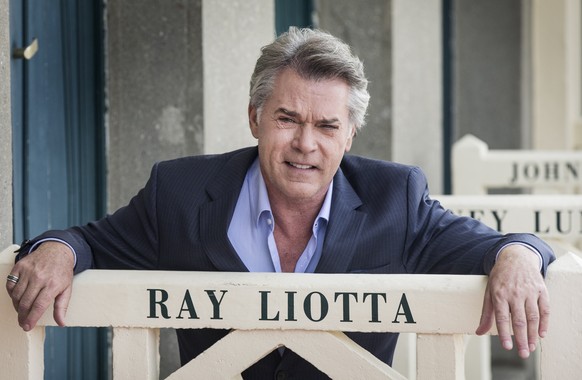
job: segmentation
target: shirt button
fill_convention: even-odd
[[[267,223],[268,225],[272,225],[272,219],[268,218],[270,219],[267,219]]]
[[[276,378],[278,380],[283,380],[287,379],[287,372],[285,371],[279,371],[278,373],[277,371]]]

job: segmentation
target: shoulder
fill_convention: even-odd
[[[152,169],[149,182],[154,186],[159,189],[172,192],[188,189],[192,192],[203,191],[208,185],[213,184],[218,187],[241,183],[248,169],[257,156],[257,147],[251,147],[221,154],[193,156],[184,157],[171,160],[163,161],[156,163]]]
[[[190,156],[182,157],[174,159],[157,162],[154,166],[154,170],[163,173],[169,172],[174,173],[176,172],[181,173],[185,172],[190,173],[197,171],[208,172],[212,172],[233,164],[240,164],[240,166],[249,166],[257,155],[257,147],[248,147],[233,151],[219,154],[214,154]]]
[[[423,191],[426,186],[426,178],[423,172],[419,167],[392,162],[351,155],[346,155],[342,161],[341,168],[343,174],[359,195],[363,192],[383,193],[397,191],[411,191],[410,187],[420,187]]]

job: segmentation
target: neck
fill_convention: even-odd
[[[321,208],[325,198],[325,193],[321,199],[314,199],[294,201],[276,199],[276,196],[273,200],[270,196],[270,204],[277,227],[282,229],[283,231],[291,233],[293,231],[297,233],[311,234],[311,228]]]
[[[325,198],[325,196],[321,199],[296,202],[282,201],[270,197],[271,208],[275,222],[274,236],[278,251],[282,272],[293,272],[302,253],[305,249],[312,234],[312,228],[314,221],[317,216]]]

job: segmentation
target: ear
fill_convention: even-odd
[[[253,137],[257,138],[258,140],[258,129],[259,131],[258,120],[257,109],[249,103],[248,110],[249,124]]]
[[[351,125],[349,135],[346,142],[345,151],[346,153],[350,151],[352,144],[354,136],[355,138],[356,132],[356,127],[353,125]]]

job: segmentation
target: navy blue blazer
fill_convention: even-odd
[[[420,169],[399,164],[346,155],[335,177],[330,218],[317,273],[412,273],[489,274],[500,247],[511,242],[522,242],[535,246],[543,256],[544,271],[553,258],[552,250],[537,237],[527,234],[502,235],[474,219],[456,216],[429,197],[426,179]],[[189,157],[157,163],[153,168],[146,186],[123,208],[99,221],[62,231],[50,231],[34,239],[27,246],[44,237],[57,237],[66,241],[78,252],[76,274],[88,268],[199,271],[248,271],[228,240],[227,231],[247,170],[258,154],[257,147],[251,147],[219,155]],[[323,374],[289,349],[281,356],[276,350],[245,371],[244,377],[266,379],[284,370],[288,378],[327,378]],[[186,363],[225,335],[227,330],[177,330],[182,364]],[[398,334],[374,333],[347,333],[351,338],[385,362],[391,364]]]

